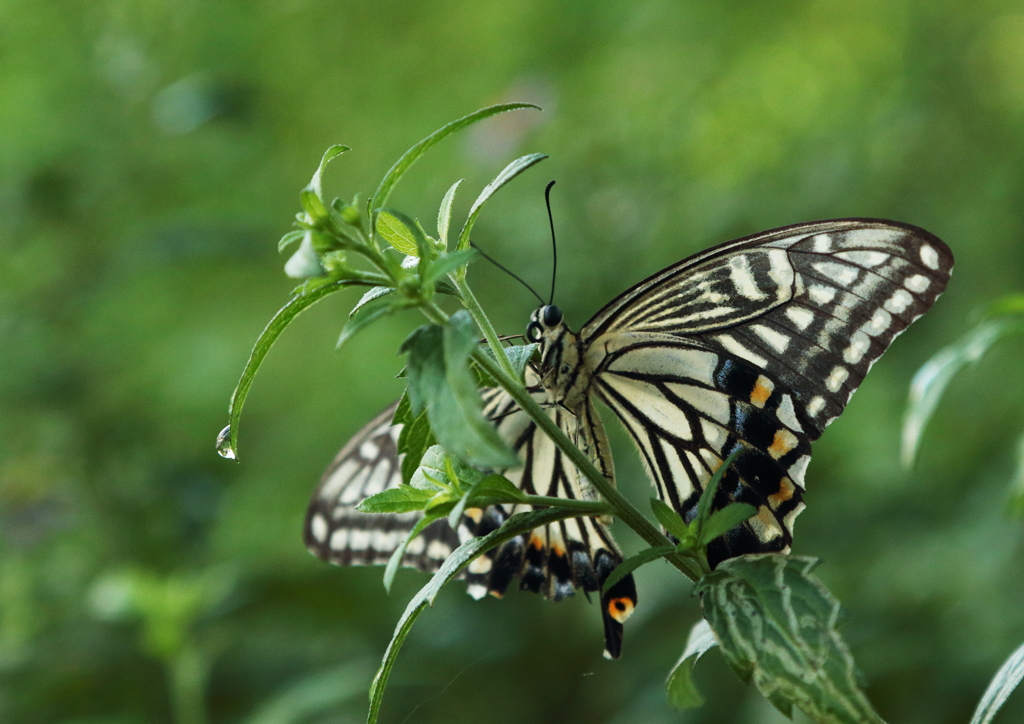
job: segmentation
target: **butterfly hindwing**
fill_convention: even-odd
[[[364,498],[402,483],[402,461],[397,444],[404,426],[392,424],[394,404],[369,423],[341,450],[314,493],[307,512],[304,536],[308,548],[319,558],[340,565],[383,565],[423,514],[365,514],[354,509]],[[623,558],[604,523],[588,517],[566,519],[515,538],[473,560],[461,576],[467,580],[467,592],[477,599],[489,594],[502,597],[513,580],[520,579],[520,588],[541,594],[554,601],[573,595],[577,587],[587,593],[597,592]],[[524,463],[518,468],[500,471],[527,494],[576,499],[596,499],[596,494],[552,442],[502,389],[484,389],[484,412]],[[450,529],[446,520],[435,521],[410,543],[402,565],[435,572],[454,548],[471,537],[487,535],[512,515],[533,509],[527,505],[494,505],[485,509],[467,508],[457,532]],[[611,480],[615,479],[612,462],[602,423],[591,403],[581,419],[557,407],[550,407],[549,415]],[[607,656],[617,658],[621,650],[623,623],[637,603],[633,576],[626,576],[601,598]],[[535,385],[533,395],[546,404],[546,394]]]
[[[520,588],[537,592],[554,601],[573,595],[577,587],[587,593],[599,591],[622,557],[605,524],[589,516],[564,520],[508,541],[497,550],[493,570],[486,582],[467,577],[471,594],[474,586],[486,586],[491,594],[501,596],[513,577],[520,577]],[[498,431],[512,446],[523,463],[521,467],[501,472],[527,494],[574,499],[597,500],[597,493],[547,436],[502,390],[485,393],[485,414],[496,423]],[[604,427],[590,401],[582,413],[576,416],[557,406],[548,405],[548,413],[554,422],[595,464],[608,480],[614,482],[614,469]],[[632,576],[627,576],[601,598],[606,637],[606,656],[617,658],[621,650],[622,624],[636,606],[636,592]],[[536,401],[547,403],[546,394],[536,383],[536,376],[528,369],[527,378]],[[530,510],[532,506],[516,505],[503,512],[509,515]]]

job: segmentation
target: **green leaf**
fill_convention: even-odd
[[[973,715],[970,724],[990,724],[1011,693],[1015,690],[1024,678],[1024,645],[1021,645],[1010,655],[990,682]]]
[[[389,300],[382,300],[378,302],[366,304],[352,314],[342,329],[335,347],[340,348],[357,333],[372,323],[379,319],[392,314],[399,309],[401,305],[397,305]]]
[[[341,154],[350,150],[347,146],[337,144],[331,146],[326,150],[316,171],[311,179],[310,183],[307,188],[311,189],[319,198],[323,199],[322,186],[322,175],[324,170],[329,162]]]
[[[333,145],[325,152],[320,163],[309,184],[300,194],[300,202],[308,217],[309,222],[316,224],[330,217],[323,200],[322,187],[322,174],[326,166],[333,158],[350,149],[342,145]]]
[[[460,234],[457,248],[461,250],[469,248],[471,231],[484,204],[494,193],[528,168],[548,157],[544,154],[537,153],[521,157],[508,164],[482,191],[472,206]]]
[[[407,151],[389,170],[385,175],[370,202],[377,207],[384,207],[394,187],[411,166],[431,147],[446,137],[464,128],[488,117],[504,112],[525,108],[541,109],[537,106],[527,103],[511,103],[497,105],[481,109],[448,124],[426,137]]]
[[[485,507],[482,502],[486,499],[488,504],[512,502],[525,502],[527,495],[522,491],[510,480],[500,474],[490,474],[481,479],[475,486],[472,502],[479,504],[473,507]]]
[[[431,430],[426,411],[415,417],[411,416],[411,409],[407,407],[411,421],[405,423],[399,437],[398,446],[398,453],[403,456],[401,463],[401,469],[403,482],[408,484],[419,467],[424,453],[431,447],[435,445],[436,441]],[[403,397],[408,407],[408,396],[403,396]]]
[[[1024,322],[1012,316],[1000,316],[984,320],[956,342],[940,350],[919,369],[911,382],[908,403],[903,422],[901,461],[906,469],[911,467],[918,451],[923,432],[946,388],[954,376],[969,364],[976,362],[998,341],[1012,335],[1024,333]]]
[[[691,628],[686,647],[682,655],[666,679],[666,691],[670,705],[679,710],[701,707],[705,700],[696,687],[692,679],[693,668],[701,656],[708,650],[717,645],[713,632],[706,620],[702,619]]]
[[[738,457],[744,448],[738,447],[727,457],[715,471],[709,480],[698,501],[697,512],[695,522],[698,531],[702,531],[706,525],[720,481],[729,467]]]
[[[419,257],[420,255],[415,236],[411,230],[391,212],[382,210],[377,215],[377,231],[391,246],[402,253],[410,256]]]
[[[757,514],[757,510],[754,506],[744,503],[732,503],[721,510],[713,513],[702,530],[699,545],[704,546]]]
[[[843,613],[840,604],[810,571],[819,563],[816,559],[775,554],[758,554],[729,559],[696,583],[695,592],[700,596],[704,615],[713,630],[727,663],[744,682],[752,682],[775,707],[788,716],[794,704],[818,724],[884,724],[859,687],[857,671],[851,652],[836,628]]]
[[[392,425],[406,425],[414,419],[411,410],[411,405],[409,399],[407,390],[403,390],[403,392],[395,407],[395,410],[392,417]],[[401,443],[401,436],[400,439],[399,446]],[[400,454],[403,451],[399,450]]]
[[[230,459],[237,459],[237,443],[238,427],[242,409],[255,376],[266,355],[284,329],[302,312],[325,297],[352,284],[350,280],[343,279],[327,285],[319,286],[307,292],[296,295],[277,312],[257,339],[241,377],[232,395],[229,407],[229,421],[218,437],[217,450],[221,456]]]
[[[437,258],[428,268],[422,279],[424,286],[432,286],[441,278],[458,267],[470,262],[479,252],[475,249],[470,248],[462,251],[458,251],[443,255]]]
[[[284,251],[288,246],[301,239],[305,236],[306,232],[305,230],[294,230],[282,236],[278,243],[278,249],[279,253]]]
[[[410,256],[418,257],[420,261],[418,267],[421,278],[423,277],[430,262],[438,253],[432,242],[428,240],[419,224],[403,213],[393,209],[387,210],[381,210],[381,214],[388,214],[402,224],[411,234],[415,250]]]
[[[517,374],[517,378],[521,381],[524,375],[524,371],[527,365],[539,348],[540,344],[532,343],[531,344],[511,346],[505,348],[506,355],[515,370]]]
[[[390,488],[366,498],[355,507],[362,513],[403,513],[423,510],[430,499],[434,497],[435,493],[402,484],[395,488]]]
[[[448,525],[454,531],[458,531],[459,525],[470,498],[479,484],[473,486],[461,497],[448,514]]]
[[[450,456],[446,450],[440,445],[434,445],[423,454],[420,465],[410,484],[416,487],[436,488],[438,484],[454,489],[457,482],[449,474],[449,467],[453,468],[457,477],[467,486],[473,486],[484,477],[483,473],[472,467],[467,466]]]
[[[461,311],[453,315],[445,327],[430,325],[419,328],[402,344],[402,350],[408,352],[408,387],[413,414],[417,414],[426,409],[435,438],[448,452],[471,465],[493,469],[503,469],[518,464],[518,460],[482,413],[482,400],[468,366],[469,355],[477,346],[476,330],[468,313]]]
[[[391,587],[403,560],[409,544],[429,525],[435,521],[444,517],[442,513],[428,512],[418,521],[389,559],[384,572],[383,581],[386,592],[390,593]]]
[[[616,567],[608,577],[602,587],[602,593],[606,593],[616,584],[625,577],[641,566],[675,552],[675,546],[659,546],[645,549],[625,560]]]
[[[378,286],[370,289],[364,294],[349,313],[350,318],[361,308],[368,303],[394,292],[394,287]]]
[[[376,724],[389,677],[401,647],[418,617],[435,599],[443,585],[454,578],[479,555],[515,537],[574,515],[573,511],[554,509],[544,509],[513,515],[497,530],[484,537],[472,539],[458,547],[445,561],[429,582],[412,598],[399,621],[369,692],[370,706],[367,720],[368,724]]]
[[[440,248],[447,250],[448,246],[448,232],[450,227],[451,211],[454,198],[458,187],[464,179],[460,179],[453,184],[446,193],[439,208],[437,224],[439,243]]]
[[[665,530],[681,542],[689,536],[689,530],[687,525],[679,515],[679,514],[661,500],[653,497],[650,502],[652,511]]]

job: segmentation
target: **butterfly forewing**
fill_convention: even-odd
[[[391,424],[396,405],[392,405],[363,428],[342,449],[324,474],[308,505],[304,529],[304,540],[308,549],[319,558],[340,565],[378,565],[386,563],[420,518],[422,513],[384,514],[361,513],[354,508],[366,498],[389,488],[397,487],[403,481],[396,445],[403,426]],[[429,571],[436,571],[459,542],[459,536],[443,521],[436,521],[408,546],[403,565]]]
[[[717,464],[738,445],[745,450],[723,481],[715,507],[736,501],[753,503],[759,515],[708,547],[711,564],[740,553],[789,550],[794,519],[803,507],[802,495],[811,442],[839,415],[870,367],[899,333],[931,306],[946,286],[954,259],[944,243],[920,228],[890,222],[852,219],[796,225],[730,242],[692,257],[649,278],[610,303],[584,327],[583,337],[598,393],[627,426],[661,497],[688,518],[693,516],[698,496]]]

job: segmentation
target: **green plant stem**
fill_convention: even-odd
[[[652,547],[669,546],[673,545],[657,528],[619,493],[613,484],[604,477],[587,457],[578,449],[518,381],[514,375],[509,375],[496,360],[478,347],[472,358],[505,389],[514,400],[547,435],[589,481],[599,493],[604,501],[612,507],[613,513]],[[692,581],[697,581],[701,576],[701,572],[693,568],[691,560],[677,552],[665,558]],[[433,303],[426,303],[421,308],[430,320],[439,324],[445,324],[449,316]],[[467,308],[481,327],[493,329],[477,302],[475,309],[467,304]],[[508,360],[495,335],[495,357]],[[475,312],[485,321],[483,325]]]
[[[547,496],[527,495],[519,502],[536,507],[554,507],[575,510],[593,517],[608,515],[614,515],[615,511],[606,503],[602,501],[592,501],[553,497]]]
[[[456,272],[449,276],[455,284],[463,303],[480,329],[499,364],[509,378],[515,379],[518,377],[514,368],[505,353],[495,329],[465,280],[465,275]]]

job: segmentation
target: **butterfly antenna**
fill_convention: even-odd
[[[542,297],[528,284],[524,280],[494,259],[485,252],[478,246],[475,243],[471,242],[471,246],[475,249],[487,260],[525,286],[539,301],[543,305],[544,303]]]
[[[554,179],[547,184],[545,191],[545,198],[551,233],[553,252],[553,265],[551,289],[549,305],[553,303],[555,288],[555,284],[557,276],[557,246],[555,238],[555,231],[550,201],[550,192],[555,183]]]

